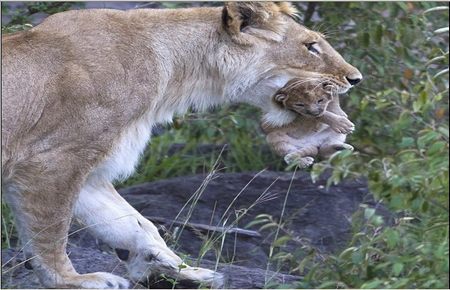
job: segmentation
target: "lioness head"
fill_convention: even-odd
[[[273,97],[274,102],[283,108],[307,117],[320,117],[325,111],[328,105],[333,98],[333,94],[336,90],[333,86],[322,83],[311,82],[297,79],[293,79],[286,84],[286,86],[279,90]]]
[[[333,86],[339,95],[344,93],[362,80],[362,76],[358,69],[347,63],[337,51],[327,42],[322,34],[311,30],[297,23],[294,18],[297,12],[293,6],[288,3],[258,2],[232,2],[225,5],[222,15],[223,26],[236,44],[240,45],[243,50],[255,50],[264,55],[265,79],[249,93],[259,90],[263,94],[267,94],[269,98],[290,80],[295,78]],[[264,103],[256,104],[266,112],[265,119],[270,123],[280,125],[292,120],[294,116],[286,117],[286,113],[278,110],[266,98]],[[250,59],[248,65],[252,65]]]

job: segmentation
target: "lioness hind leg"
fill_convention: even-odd
[[[90,178],[81,191],[75,206],[74,215],[81,222],[97,237],[115,249],[120,259],[126,262],[130,277],[134,282],[146,281],[148,277],[163,274],[179,281],[187,280],[217,288],[222,286],[222,276],[218,273],[207,269],[191,267],[185,264],[182,259],[169,249],[159,234],[157,228],[130,205],[119,195],[110,182]]]
[[[72,214],[72,207],[78,190],[77,181],[81,179],[81,175],[68,169],[64,172],[58,172],[58,162],[55,157],[52,164],[45,163],[45,167],[38,162],[28,162],[16,165],[13,173],[6,182],[5,191],[5,199],[12,210],[26,257],[33,270],[37,275],[42,285],[49,288],[121,288],[128,287],[128,281],[120,277],[107,273],[94,273],[81,275],[76,272],[72,265],[66,252],[67,236]]]

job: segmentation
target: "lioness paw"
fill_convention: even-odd
[[[104,289],[129,289],[130,283],[125,279],[120,277],[109,273],[103,272],[98,272],[94,273],[84,274],[78,276],[73,283],[77,288]]]
[[[168,249],[159,248],[159,250],[145,251],[145,250],[136,254],[131,254],[129,259],[126,260],[130,279],[136,282],[145,282],[159,279],[160,275],[175,280],[181,284],[190,285],[194,285],[202,287],[215,288],[221,288],[223,285],[223,277],[220,273],[207,269],[195,267],[191,267],[184,263],[181,259]]]
[[[188,267],[181,270],[180,276],[184,279],[200,284],[201,287],[208,287],[217,289],[218,288],[222,288],[224,284],[224,279],[223,275],[217,272],[207,269],[195,267]]]

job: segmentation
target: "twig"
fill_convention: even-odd
[[[166,224],[171,224],[180,226],[184,226],[191,229],[203,231],[211,231],[223,233],[237,233],[235,234],[251,237],[255,237],[260,238],[262,237],[260,233],[256,231],[252,230],[248,230],[234,227],[232,228],[221,227],[202,224],[188,222],[184,222],[176,221],[169,219],[161,217],[152,217],[146,216],[147,219],[154,222]]]
[[[310,25],[311,19],[315,11],[317,4],[316,2],[309,2],[307,8],[306,12],[305,13],[304,20],[304,24],[306,25]]]

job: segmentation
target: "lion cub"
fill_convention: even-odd
[[[283,88],[277,91],[273,97],[273,101],[278,105],[285,109],[293,111],[299,115],[293,122],[281,127],[274,127],[264,123],[262,125],[263,130],[267,135],[267,141],[277,154],[284,157],[285,161],[289,164],[293,162],[297,162],[299,167],[305,168],[313,164],[315,156],[326,158],[337,151],[345,149],[353,150],[352,146],[345,143],[346,135],[354,130],[354,124],[348,119],[346,114],[340,109],[338,97],[332,85],[325,85],[294,79],[286,84]],[[334,110],[337,113],[329,112],[330,109]]]

